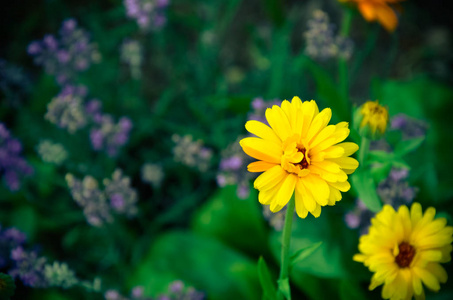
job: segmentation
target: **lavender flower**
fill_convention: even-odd
[[[59,34],[59,40],[54,36],[49,34],[45,35],[42,41],[35,41],[29,44],[28,49],[28,53],[34,57],[35,64],[42,65],[47,73],[55,76],[58,83],[63,84],[74,81],[77,73],[87,70],[92,63],[97,63],[102,59],[95,43],[91,43],[89,34],[85,30],[77,28],[77,22],[73,19],[67,19],[62,24]]]
[[[415,187],[410,187],[407,181],[408,173],[408,169],[392,169],[388,177],[378,185],[377,192],[383,203],[390,205],[396,209],[400,206],[410,204],[413,200],[417,191]],[[345,215],[345,221],[348,227],[352,229],[359,229],[361,235],[366,234],[367,233],[371,218],[375,215],[367,208],[362,201],[358,199],[356,202],[356,207]]]
[[[154,30],[158,30],[162,28],[166,23],[167,19],[165,13],[167,8],[169,4],[169,0],[124,0],[124,5],[126,9],[126,14],[128,18],[136,20],[137,24],[143,31]]]
[[[180,136],[176,134],[172,135],[172,139],[175,144],[174,149],[173,147],[174,160],[190,167],[196,167],[199,171],[204,172],[208,170],[212,156],[212,150],[203,146],[203,142],[200,140],[194,141],[191,135]]]
[[[226,148],[221,154],[222,157],[220,163],[216,179],[219,187],[223,187],[229,185],[237,185],[237,196],[241,199],[245,199],[248,197],[250,192],[249,181],[255,177],[254,173],[246,172],[246,166],[253,161],[251,158],[244,154],[240,146],[239,141],[242,137],[241,137]]]
[[[403,134],[403,139],[410,139],[425,136],[428,128],[428,124],[426,122],[412,118],[411,118],[404,114],[398,114],[392,118],[391,123],[391,129],[401,130]]]
[[[138,41],[134,40],[125,40],[121,47],[121,60],[129,66],[131,74],[134,79],[139,79],[141,76],[141,67],[143,59],[143,50],[141,45]]]
[[[66,174],[66,180],[71,192],[71,194],[76,203],[83,208],[84,214],[87,221],[90,225],[99,227],[106,223],[112,222],[113,219],[111,215],[109,206],[107,202],[105,194],[99,189],[97,180],[90,176],[85,176],[82,181],[77,179],[71,174]]]
[[[105,191],[107,198],[109,199],[111,208],[118,214],[123,214],[129,217],[135,216],[138,210],[136,206],[137,198],[137,192],[130,187],[130,178],[123,175],[121,170],[117,169],[112,175],[112,179],[104,179]]]
[[[196,290],[192,287],[187,287],[182,281],[178,280],[177,280],[169,284],[167,293],[163,295],[158,296],[156,300],[178,300],[182,299],[189,300],[201,300],[205,299],[205,295],[203,293]]]
[[[95,126],[91,129],[90,136],[91,141],[93,149],[97,151],[105,150],[109,156],[116,156],[118,152],[120,147],[126,144],[129,139],[129,134],[132,128],[132,123],[130,119],[126,117],[120,118],[117,124],[115,124],[111,115],[105,114],[99,117],[99,115],[95,116]]]
[[[44,273],[44,267],[46,263],[46,258],[42,257],[38,257],[37,253],[33,251],[29,252],[26,251],[20,246],[11,251],[11,258],[14,263],[13,268],[8,272],[13,278],[17,278],[21,280],[23,284],[31,287],[43,287],[47,286]]]
[[[153,300],[149,297],[144,296],[144,288],[140,286],[136,286],[131,290],[130,297],[126,297],[122,295],[117,291],[112,289],[108,290],[104,293],[104,296],[105,300]]]
[[[23,246],[26,241],[26,235],[22,232],[15,228],[8,228],[3,231],[0,225],[0,269],[2,269],[10,264],[11,262],[9,259],[11,250],[19,246]]]
[[[68,154],[63,145],[56,143],[51,142],[53,141],[47,140],[41,140],[37,147],[37,151],[42,160],[46,162],[54,164],[59,165],[68,158]]]
[[[83,106],[82,99],[74,94],[60,94],[56,97],[50,102],[47,107],[47,112],[45,118],[54,124],[61,128],[68,130],[71,134],[82,128],[87,124],[87,120],[85,111]]]
[[[154,188],[158,188],[161,184],[162,181],[164,177],[164,173],[162,167],[157,164],[147,163],[142,166],[141,171],[141,175],[142,181],[151,184]]]
[[[344,37],[339,36],[335,36],[334,31],[335,26],[329,22],[329,18],[327,14],[319,9],[313,12],[313,19],[308,20],[308,29],[304,34],[306,42],[306,47],[305,51],[307,55],[315,59],[325,60],[329,58],[339,57],[349,59],[352,54],[353,46],[352,41]]]
[[[22,178],[30,175],[34,172],[32,168],[20,155],[22,150],[22,146],[20,142],[16,139],[12,137],[10,133],[4,124],[0,122],[0,176],[2,176],[6,183],[8,187],[11,191],[16,191],[20,189],[21,182],[20,182]]]
[[[66,263],[55,262],[52,264],[46,264],[44,267],[44,274],[47,282],[49,286],[60,287],[66,289],[72,287],[78,283],[78,281],[73,271],[69,269]]]

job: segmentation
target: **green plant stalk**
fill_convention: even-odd
[[[362,166],[366,165],[364,164],[368,153],[370,144],[370,140],[367,138],[363,136],[361,138],[361,143],[358,156],[358,159],[361,166]]]
[[[349,78],[347,62],[345,58],[340,57],[339,60],[338,66],[339,86],[340,94],[344,104],[347,105],[349,98]],[[340,35],[346,38],[349,34],[352,22],[353,16],[353,11],[350,9],[346,9],[345,8],[341,26]]]
[[[282,236],[281,264],[279,280],[281,280],[289,277],[289,270],[290,256],[289,252],[292,228],[292,224],[294,215],[295,205],[295,198],[293,195],[287,205],[287,209],[285,217],[285,221]],[[284,298],[282,294],[278,291],[278,297],[280,300]]]

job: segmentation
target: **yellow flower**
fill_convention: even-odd
[[[362,262],[374,273],[369,287],[370,291],[382,284],[384,285],[382,291],[382,298],[395,300],[416,298],[417,299],[425,299],[422,283],[435,292],[440,289],[440,283],[447,282],[447,273],[440,264],[451,260],[450,253],[452,249],[451,243],[452,241],[453,227],[445,226],[447,222],[445,218],[434,219],[436,210],[430,206],[423,215],[421,204],[413,203],[409,212],[408,206],[400,206],[397,212],[389,205],[385,205],[382,210],[372,219],[368,234],[360,237],[359,248],[361,254],[357,254],[352,258],[356,261]]]
[[[404,0],[338,0],[341,2],[356,2],[359,10],[362,15],[368,22],[377,21],[384,27],[387,31],[392,32],[397,28],[398,20],[395,12],[389,4],[396,4]]]
[[[378,104],[380,103],[376,100],[377,101],[368,101],[362,105],[359,112],[361,120],[360,125],[360,129],[361,133],[369,134],[374,137],[384,134],[386,130],[389,120],[389,116],[388,109],[385,107]],[[375,133],[378,131],[378,134]]]
[[[358,166],[358,161],[349,156],[359,149],[355,143],[340,143],[349,135],[348,122],[342,122],[335,125],[328,125],[331,118],[331,109],[327,108],[320,112],[315,100],[302,102],[298,97],[294,97],[291,103],[286,100],[282,102],[281,107],[276,105],[266,110],[265,115],[270,127],[258,121],[248,121],[245,126],[248,131],[258,137],[246,137],[239,142],[245,153],[259,160],[248,165],[248,171],[253,172],[264,172],[254,181],[254,187],[259,190],[259,203],[269,205],[272,212],[276,212],[286,206],[295,191],[296,211],[299,217],[305,218],[309,212],[317,217],[321,214],[321,206],[333,205],[342,198],[340,191],[345,192],[350,189],[347,174],[351,174]]]

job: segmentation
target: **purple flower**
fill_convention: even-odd
[[[2,176],[7,185],[11,191],[16,191],[20,189],[21,181],[22,178],[30,175],[34,172],[32,168],[20,155],[22,150],[22,146],[19,140],[12,138],[9,132],[4,124],[0,122],[0,176]]]
[[[27,252],[20,246],[11,251],[11,258],[14,264],[13,267],[9,272],[12,277],[20,279],[24,285],[32,287],[45,287],[47,284],[44,273],[44,269],[46,262],[46,258],[42,257],[38,257],[37,252]]]
[[[124,5],[126,9],[126,15],[130,18],[135,20],[139,26],[143,31],[154,30],[159,30],[165,25],[166,21],[166,17],[165,12],[169,4],[169,0],[124,0]]]
[[[35,64],[43,66],[47,74],[54,75],[59,84],[63,85],[74,80],[79,71],[87,70],[91,64],[96,63],[100,60],[100,55],[97,49],[97,45],[90,42],[89,34],[82,29],[77,28],[77,22],[73,19],[68,19],[63,22],[59,32],[58,40],[55,36],[49,34],[45,35],[42,41],[34,41],[29,44],[27,51],[34,59]]]
[[[129,217],[132,217],[136,215],[138,211],[136,206],[137,198],[137,192],[130,185],[130,178],[122,175],[122,171],[118,169],[112,175],[112,179],[104,179],[105,191],[106,196],[110,201],[111,207],[119,214],[123,214]]]
[[[116,125],[114,122],[112,116],[107,114],[103,115],[95,112],[93,116],[94,121],[97,123],[91,130],[90,136],[92,145],[94,150],[98,151],[105,150],[109,156],[116,156],[118,152],[119,148],[126,144],[129,139],[130,130],[132,129],[132,123],[130,119],[126,117],[122,117]],[[97,109],[92,107],[91,109],[95,110]]]

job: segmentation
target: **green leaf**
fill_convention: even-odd
[[[276,297],[277,291],[274,285],[275,284],[272,278],[271,274],[263,257],[261,256],[258,261],[258,274],[261,286],[263,290],[264,296],[268,299],[272,300],[277,298]]]
[[[198,233],[216,238],[228,245],[247,253],[258,256],[263,255],[265,256],[269,254],[267,239],[267,231],[262,214],[262,208],[257,199],[257,192],[252,188],[248,199],[239,199],[236,194],[237,186],[227,186],[219,191],[200,208],[193,218],[192,225],[193,230]]]
[[[322,244],[322,242],[317,242],[317,243],[304,247],[292,255],[290,259],[291,263],[291,265],[293,265],[305,259],[315,252]]]
[[[203,236],[187,231],[170,231],[157,238],[142,261],[137,264],[137,269],[129,276],[128,286],[131,288],[138,285],[144,286],[146,295],[155,295],[166,292],[169,282],[179,279],[199,290],[204,291],[213,300],[250,299],[258,299],[260,295],[260,285],[257,272],[257,265],[252,260],[215,239]]]
[[[375,182],[379,183],[380,182],[386,178],[387,178],[392,167],[392,163],[390,162],[386,162],[384,163],[374,164],[371,169],[370,171],[373,178]]]
[[[374,212],[378,212],[382,208],[382,204],[378,196],[376,191],[376,187],[374,181],[369,172],[363,171],[357,171],[352,177],[352,184],[356,191],[359,197],[367,207],[369,209]]]
[[[424,137],[418,137],[420,138],[416,138],[408,140],[400,141],[397,145],[394,152],[397,156],[401,157],[415,150],[422,144],[425,139]]]
[[[279,292],[280,292],[284,295],[286,299],[291,300],[291,295],[289,282],[289,278],[285,278],[283,279],[279,279],[278,282],[278,288]]]
[[[367,160],[371,163],[386,163],[394,160],[394,153],[378,150],[374,151],[369,151],[368,154]]]

